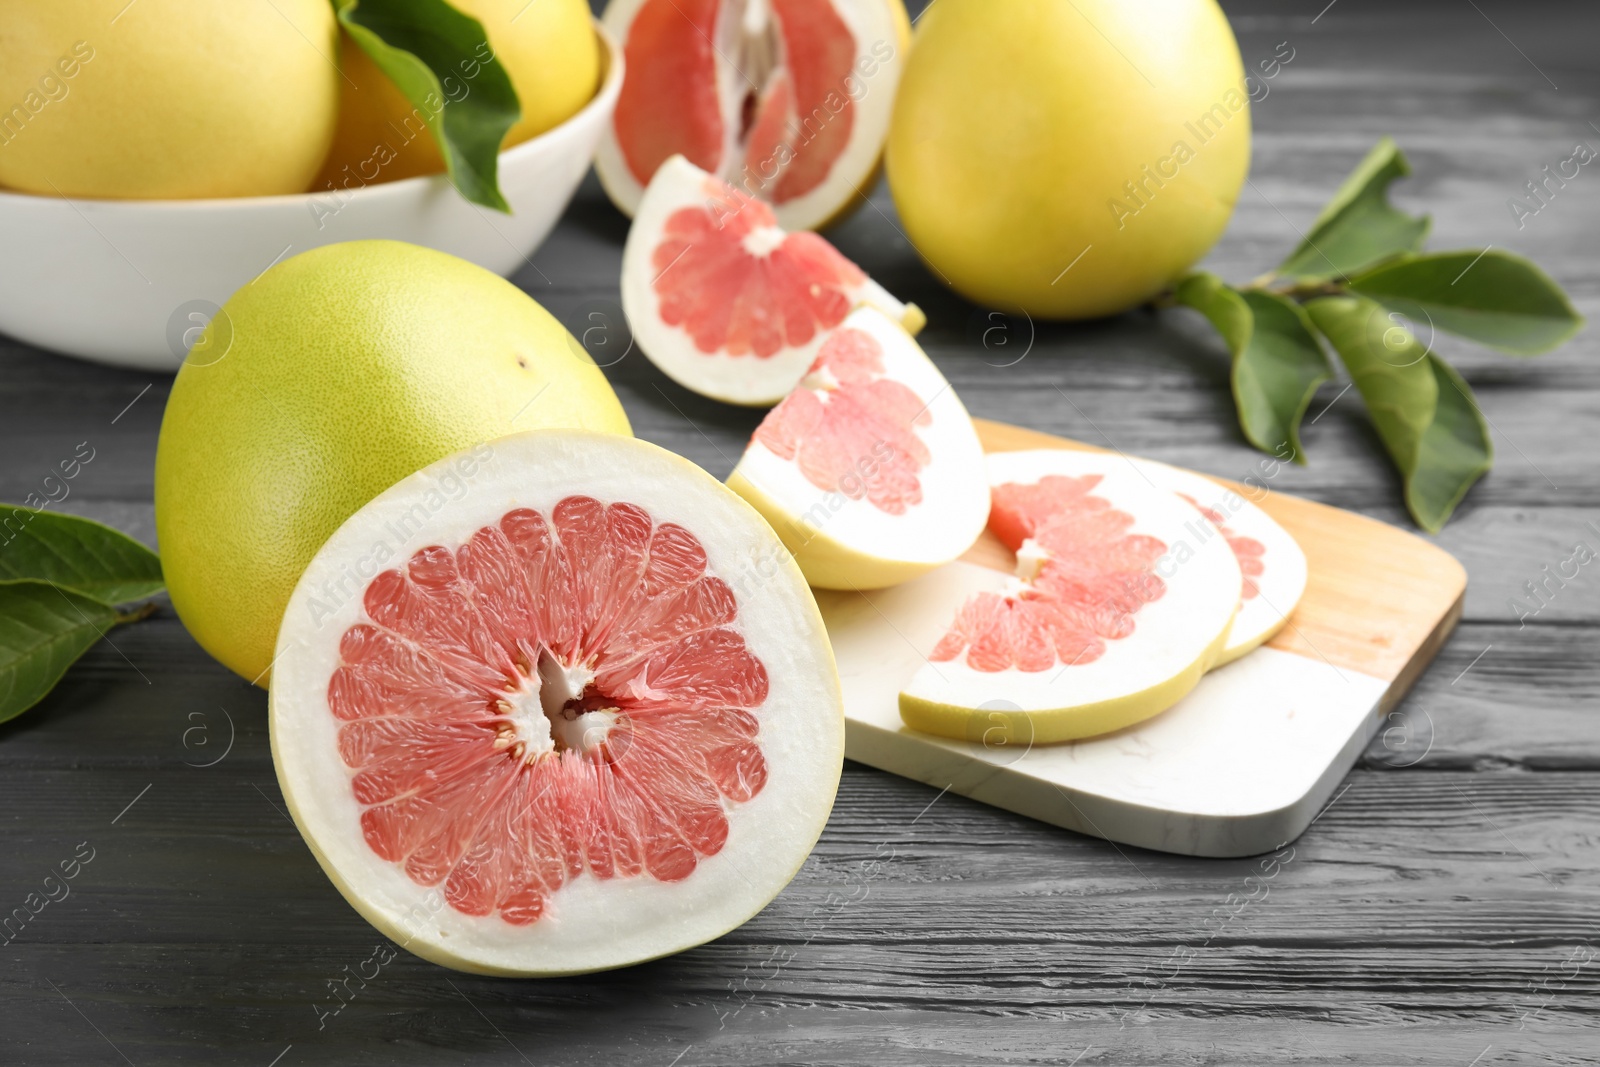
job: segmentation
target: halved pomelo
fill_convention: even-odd
[[[897,584],[960,556],[981,535],[989,510],[989,490],[982,447],[963,404],[914,340],[880,311],[863,307],[854,312],[825,339],[802,383],[764,418],[727,483],[771,522],[812,587],[863,590]]]
[[[280,786],[311,851],[346,898],[384,934],[422,957],[465,970],[507,974],[577,973],[626,965],[698,945],[743,923],[778,894],[804,861],[828,817],[843,760],[842,708],[832,656],[810,592],[765,522],[734,494],[686,460],[633,438],[543,430],[506,437],[440,461],[395,485],[352,516],[317,553],[288,604],[270,688],[271,737]]]
[[[808,232],[788,233],[777,224],[770,208],[676,156],[659,168],[625,242],[621,283],[623,307],[638,346],[665,374],[697,393],[733,403],[759,405],[775,403],[793,388],[809,366],[828,331],[858,305],[876,306],[915,334],[924,323],[921,311],[892,297],[823,238]]]
[[[1178,494],[1202,511],[1237,556],[1243,576],[1241,605],[1216,666],[1231,662],[1271,639],[1286,624],[1305,591],[1308,580],[1308,564],[1303,550],[1285,529],[1242,494],[1199,474],[1148,460],[1132,460],[1154,482]]]
[[[644,190],[664,161],[679,153],[700,167],[771,203],[785,229],[816,229],[864,199],[882,153],[897,86],[910,44],[910,26],[901,0],[610,0],[602,21],[623,46],[626,68],[618,103],[596,154],[597,171],[612,200],[628,216],[636,213]]]
[[[978,592],[960,606],[950,629],[900,695],[901,718],[913,728],[956,738],[970,738],[974,720],[1008,732],[1007,741],[1055,742],[1103,734],[1157,714],[1183,698],[1217,659],[1239,604],[1242,579],[1238,561],[1224,539],[1194,506],[1149,480],[1119,454],[1042,450],[990,455],[991,529],[1017,553],[1019,583],[1005,592]]]

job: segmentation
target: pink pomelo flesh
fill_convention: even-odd
[[[661,163],[678,153],[703,169],[732,179],[779,205],[816,190],[848,149],[857,105],[846,90],[858,59],[857,42],[831,0],[770,0],[773,32],[735,72],[724,69],[733,61],[715,43],[736,37],[728,23],[743,15],[743,5],[722,0],[643,0],[629,25],[624,49],[627,71],[613,120],[614,135],[632,179],[646,186]],[[731,96],[720,89],[718,76],[737,81],[739,91]]]
[[[928,447],[915,431],[932,423],[929,404],[903,383],[884,376],[884,351],[877,339],[863,330],[845,327],[832,334],[822,346],[804,382],[767,415],[755,433],[755,438],[779,458],[795,462],[809,483],[820,490],[842,493],[854,501],[864,499],[886,514],[901,515],[924,499],[918,473],[931,461]]]
[[[985,673],[1015,669],[1032,672],[1093,663],[1105,653],[1107,641],[1124,640],[1135,633],[1137,612],[1164,594],[1166,585],[1153,569],[1168,548],[1159,538],[1129,533],[1136,519],[1093,492],[1102,479],[1097,475],[1048,475],[1033,484],[1006,483],[993,487],[989,526],[1014,552],[1030,539],[1045,552],[1041,567],[1028,586],[1014,596],[978,592],[962,606],[952,627],[929,656],[935,663],[962,659],[968,667]]]
[[[1227,525],[1225,516],[1221,511],[1201,503],[1187,493],[1178,493],[1182,498],[1197,508],[1222,534],[1235,554],[1244,577],[1241,598],[1245,602],[1260,596],[1260,587],[1256,580],[1264,575],[1266,570],[1266,546],[1257,539],[1237,533]]]
[[[839,325],[854,305],[854,292],[866,282],[866,275],[824,239],[810,232],[783,233],[769,206],[713,178],[703,184],[704,203],[678,209],[668,217],[664,234],[650,255],[661,319],[666,325],[686,331],[700,352],[769,358],[785,349],[808,345],[820,332]]]
[[[661,165],[642,197],[624,249],[621,285],[623,309],[641,350],[663,372],[694,392],[738,404],[775,404],[799,384],[827,336],[858,307],[872,306],[913,334],[923,323],[921,311],[894,298],[823,238],[807,231],[788,232],[770,205],[705,172],[679,155]]]
[[[457,546],[433,545],[414,554],[403,568],[382,572],[365,588],[363,620],[345,630],[328,694],[366,845],[420,886],[440,886],[451,909],[520,926],[539,921],[562,886],[583,873],[602,879],[682,880],[723,847],[728,831],[726,806],[751,800],[767,781],[758,718],[769,691],[767,673],[737,630],[738,606],[729,585],[707,571],[707,555],[695,535],[632,504],[569,495],[548,511],[516,508]]]
[[[989,510],[989,484],[982,446],[968,414],[948,381],[902,326],[874,307],[860,307],[822,338],[794,388],[760,423],[727,483],[768,518],[814,589],[877,589],[901,583],[957,558],[980,537]]]

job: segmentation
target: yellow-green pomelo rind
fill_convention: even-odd
[[[217,3],[213,0],[0,0],[0,129],[0,185],[46,196],[174,199],[260,196],[304,192],[326,156],[336,124],[339,92],[337,27],[329,0],[275,0],[271,3]]]
[[[986,744],[1040,744],[1072,741],[1104,734],[1147,720],[1172,707],[1192,691],[1206,672],[1215,666],[1229,635],[1226,626],[1202,656],[1177,673],[1141,691],[1090,704],[1054,709],[1012,711],[958,706],[901,693],[898,701],[903,722],[914,729],[959,740],[983,738]],[[1004,737],[992,736],[993,729],[1003,731]]]
[[[176,378],[163,422],[154,476],[157,532],[171,601],[191,633],[206,650],[244,678],[264,685],[284,607],[306,564],[329,535],[357,509],[398,480],[454,451],[519,430],[563,427],[629,435],[629,421],[603,375],[561,323],[515,286],[484,269],[443,253],[393,241],[361,241],[320,248],[286,260],[236,292],[210,326]]]
[[[982,304],[1048,318],[1081,318],[1116,313],[1149,299],[1201,257],[1224,231],[1249,167],[1250,120],[1243,66],[1233,34],[1215,0],[939,0],[920,18],[916,41],[898,93],[886,154],[888,180],[905,229],[914,247],[955,290]]]
[[[927,562],[889,559],[862,552],[821,531],[808,528],[736,469],[725,483],[765,518],[793,557],[810,586],[821,589],[860,590],[888,587],[910,580],[938,566],[939,561]]]

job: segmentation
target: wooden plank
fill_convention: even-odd
[[[10,1034],[104,1057],[78,1041],[81,1024],[34,975],[47,975],[137,1063],[237,1045],[240,1061],[266,1063],[289,1042],[311,1063],[369,1048],[416,1051],[430,1043],[497,1055],[473,1003],[537,1062],[591,1062],[603,1053],[661,1065],[694,1043],[693,1062],[736,1062],[736,1048],[754,1042],[780,1060],[865,1062],[861,1041],[899,1063],[928,1062],[918,1040],[888,1040],[897,1019],[924,1019],[943,1046],[983,1059],[1044,1040],[1022,1023],[1073,1023],[1103,1049],[1095,1062],[1139,1062],[1158,1048],[1204,1053],[1182,1035],[1187,1024],[1230,1047],[1253,1048],[1239,1017],[1254,1019],[1308,1057],[1327,1039],[1362,1063],[1397,1031],[1419,1035],[1446,1016],[1484,1040],[1550,1055],[1588,1047],[1600,1008],[1600,968],[1561,969],[1600,923],[1600,863],[1584,829],[1600,816],[1592,774],[1361,771],[1260,893],[1258,861],[1203,861],[1114,847],[854,766],[848,768],[833,822],[794,885],[751,924],[710,946],[627,972],[518,984],[446,972],[402,954],[321,1032],[313,1008],[329,979],[369,954],[376,936],[327,883],[290,824],[276,812],[270,770],[224,765],[209,777],[197,771],[152,790],[113,828],[108,819],[149,780],[145,768],[107,768],[89,784],[53,770],[0,777],[0,806],[82,794],[75,811],[53,804],[11,846],[16,871],[43,871],[86,836],[100,849],[66,901],[51,905],[4,951],[18,966],[0,972]],[[820,1022],[850,1012],[858,1022],[832,1033]],[[84,951],[98,956],[92,970],[75,965]]]

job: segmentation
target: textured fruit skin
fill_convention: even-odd
[[[462,448],[521,429],[572,428],[629,435],[629,421],[604,377],[558,320],[508,281],[453,256],[399,242],[366,241],[327,246],[286,260],[234,294],[175,379],[161,430],[155,470],[155,521],[171,601],[191,633],[208,652],[244,678],[264,685],[282,612],[305,566],[327,537],[362,505],[405,475]]]
[[[0,0],[0,159],[0,184],[29,193],[97,198],[217,198],[299,193],[307,188],[327,152],[335,126],[339,93],[337,27],[328,0],[276,0],[271,4],[222,4],[201,0],[55,0]]]
[[[885,559],[867,554],[819,531],[803,535],[793,516],[736,470],[727,479],[727,485],[760,513],[777,534],[812,588],[857,591],[889,587],[911,580],[932,569],[939,564]]]
[[[1243,67],[1232,32],[1215,0],[938,0],[922,18],[892,119],[886,157],[889,184],[909,239],[940,276],[966,297],[988,306],[1050,318],[1085,318],[1120,312],[1153,296],[1201,257],[1224,231],[1249,167],[1250,121]],[[1193,157],[1178,165],[1173,148],[1186,142]],[[1198,124],[1214,104],[1222,109],[1202,131]],[[1126,182],[1148,189],[1131,199]]]
[[[491,47],[511,77],[523,115],[502,140],[502,149],[518,144],[563,123],[591,100],[602,78],[603,50],[585,0],[459,0],[451,0],[452,6],[482,22]],[[345,37],[342,66],[348,81],[342,81],[338,127],[332,148],[312,188],[340,188],[442,172],[445,166],[436,144],[413,107],[358,46]],[[471,81],[463,77],[454,93],[471,92]],[[394,155],[376,154],[379,144],[387,145]]]

